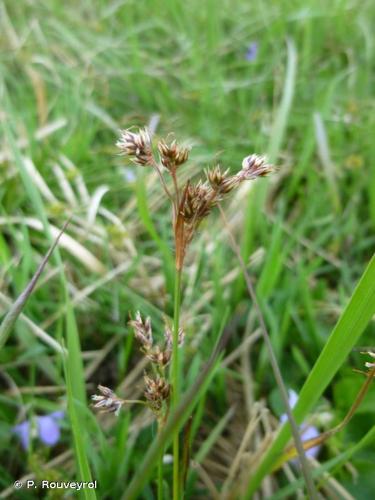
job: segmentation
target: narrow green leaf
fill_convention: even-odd
[[[339,319],[321,353],[301,391],[298,402],[293,412],[297,422],[301,423],[308,413],[318,400],[336,373],[345,361],[351,350],[370,321],[375,312],[375,255],[374,255],[362,276],[350,300]],[[289,426],[286,422],[280,429],[273,443],[263,458],[254,474],[250,479],[246,498],[250,498],[259,486],[262,480],[270,471],[286,445],[291,435]]]

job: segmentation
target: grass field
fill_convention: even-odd
[[[371,358],[359,353],[374,347],[375,281],[375,188],[374,5],[368,0],[300,1],[178,1],[91,0],[69,1],[0,0],[0,320],[25,288],[69,215],[72,219],[11,331],[0,335],[0,498],[63,498],[67,490],[13,489],[15,480],[98,481],[96,490],[86,488],[77,494],[85,498],[172,498],[171,437],[180,430],[183,454],[190,449],[184,498],[304,498],[307,489],[299,466],[291,462],[273,470],[291,436],[288,423],[281,427],[279,419],[285,411],[254,305],[219,211],[213,209],[188,249],[183,273],[180,322],[186,334],[180,353],[179,385],[185,410],[171,425],[164,441],[163,481],[157,486],[157,461],[162,437],[150,410],[138,405],[125,405],[118,417],[92,411],[89,398],[101,383],[125,399],[143,399],[143,372],[149,369],[127,321],[138,311],[151,318],[155,337],[161,340],[165,318],[173,325],[174,245],[168,204],[155,172],[121,157],[115,145],[121,129],[147,126],[157,139],[173,132],[178,140],[191,146],[190,162],[181,168],[181,182],[198,177],[218,163],[237,173],[243,158],[252,153],[264,154],[276,168],[273,174],[245,185],[222,206],[251,277],[286,388],[301,394],[295,413],[296,420],[324,432],[339,424],[351,408],[366,377],[358,373]],[[375,387],[371,387],[345,428],[326,441],[309,468],[316,489],[323,498],[369,499],[375,490],[374,468],[375,454]],[[58,421],[62,435],[54,446],[43,445],[37,418],[64,411]],[[24,448],[14,427],[27,421],[38,435]],[[223,332],[229,340],[206,374],[205,368]]]

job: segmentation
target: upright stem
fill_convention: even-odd
[[[159,500],[163,500],[163,453],[163,448],[160,452],[158,462],[158,467],[157,488],[157,499]],[[160,435],[162,428],[159,422],[158,427],[158,435]]]
[[[178,349],[179,333],[179,323],[181,294],[181,269],[176,269],[175,280],[174,305],[174,323],[173,334],[172,357],[171,375],[172,391],[172,410],[176,409],[177,405],[178,405],[180,392],[179,391],[179,361],[178,357],[179,353]],[[180,496],[179,465],[179,434],[177,429],[173,437],[173,500],[179,500]]]

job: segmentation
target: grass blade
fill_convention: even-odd
[[[57,245],[69,222],[69,219],[64,225],[59,234],[42,260],[37,270],[30,281],[11,307],[10,309],[4,318],[0,326],[0,349],[4,346],[10,334],[15,323],[22,311],[25,305],[44,269],[49,259]]]
[[[375,312],[375,255],[374,255],[362,276],[350,300],[338,321],[301,391],[298,402],[293,412],[297,422],[301,423],[321,395],[343,363],[371,319]],[[273,443],[250,480],[247,493],[247,498],[251,497],[258,487],[265,475],[269,473],[282,452],[290,437],[290,428],[286,423],[280,429]]]

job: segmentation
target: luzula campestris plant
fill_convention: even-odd
[[[164,423],[170,409],[174,410],[178,406],[180,392],[179,381],[180,372],[178,347],[182,345],[183,337],[179,324],[181,289],[181,276],[187,249],[201,223],[219,203],[244,181],[264,176],[271,172],[272,168],[266,161],[264,157],[253,154],[243,158],[242,167],[235,175],[230,175],[229,169],[223,171],[219,165],[205,172],[205,178],[194,183],[189,180],[181,187],[178,182],[177,172],[189,157],[189,149],[168,138],[159,140],[154,146],[150,133],[147,129],[140,129],[137,133],[128,129],[121,131],[120,137],[116,144],[121,154],[140,167],[150,167],[156,171],[160,179],[164,191],[172,206],[172,223],[175,246],[175,267],[176,271],[175,284],[173,333],[167,325],[164,333],[165,343],[163,348],[154,344],[150,317],[143,321],[138,311],[135,319],[129,322],[144,354],[150,361],[152,366],[152,374],[145,374],[145,402],[154,413],[160,427]],[[93,396],[97,407],[118,413],[125,401],[119,399],[111,390],[100,386],[103,396]],[[180,460],[179,447],[179,437],[177,433],[173,438],[173,496],[175,500],[181,498],[181,493],[179,464]],[[159,499],[162,494],[161,469],[159,469]],[[167,378],[166,367],[170,362],[171,367]],[[171,178],[171,183],[166,180],[165,174]]]

